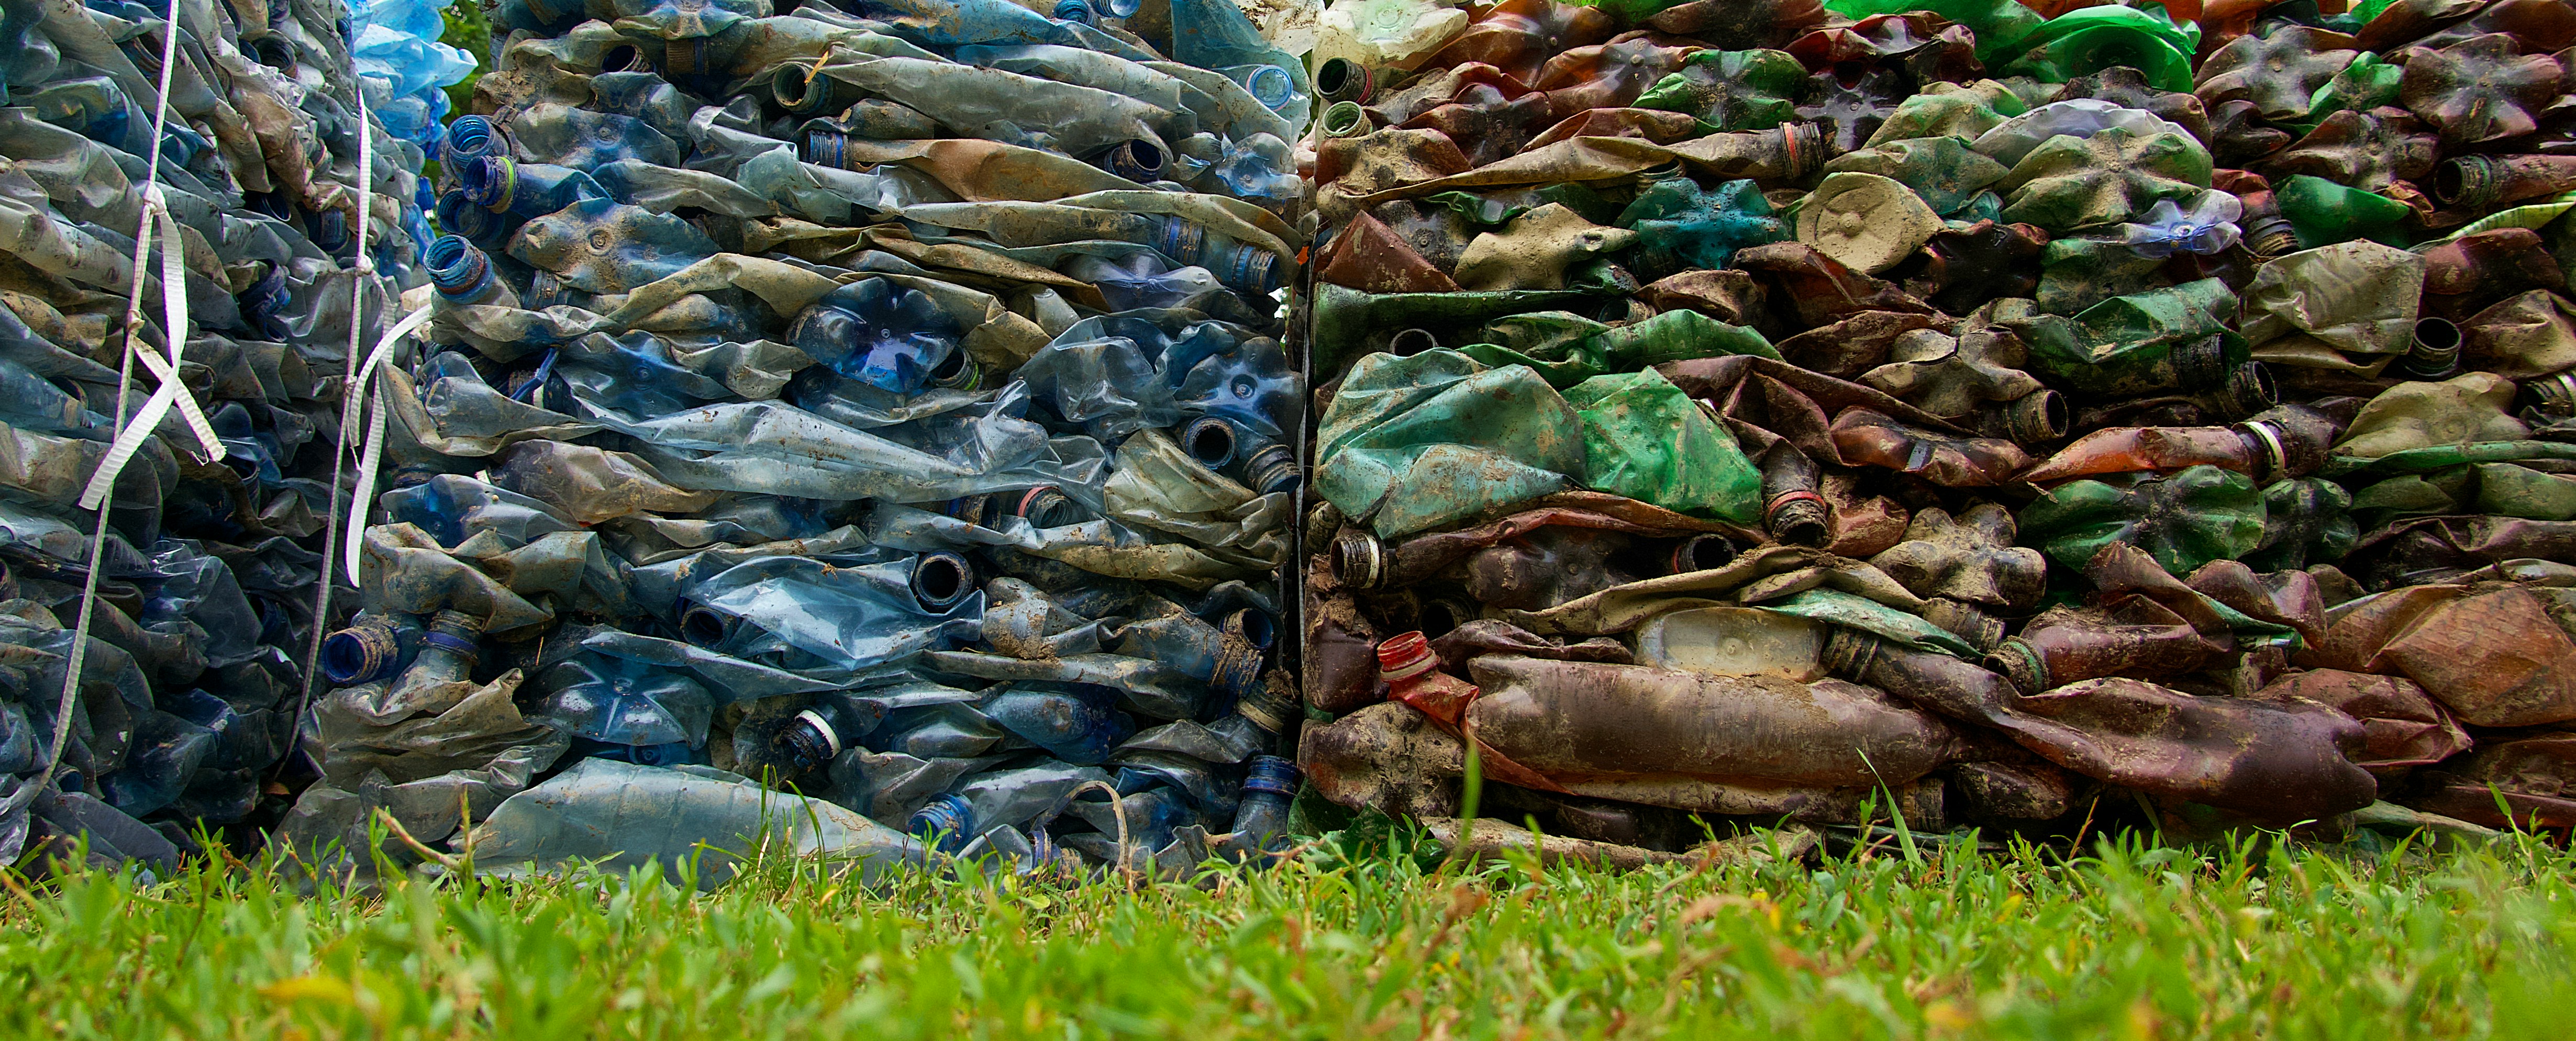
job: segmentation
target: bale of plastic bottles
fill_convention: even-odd
[[[1578,839],[1676,851],[1749,821],[2074,834],[2092,827],[2576,827],[2576,303],[2576,147],[2575,8],[2559,0],[2028,4],[2007,0],[1623,0],[1619,2],[1343,0],[1319,20],[1312,314],[1314,504],[1305,519],[1302,768],[1330,801],[1438,819],[1461,813],[1472,760],[1485,814]]]
[[[161,4],[8,0],[0,28],[0,482],[0,865],[138,861],[166,869],[208,834],[252,850],[311,771],[289,757],[316,630],[316,594],[331,521],[342,509],[341,394],[353,344],[383,322],[406,286],[423,285],[415,185],[424,157],[366,107],[387,69],[353,69],[351,15],[338,3]]]
[[[658,862],[716,882],[752,851],[790,849],[873,872],[945,857],[999,857],[1024,869],[1182,871],[1212,856],[1252,859],[1285,846],[1299,689],[1283,666],[1296,601],[1283,593],[1301,512],[1304,384],[1281,289],[1299,278],[1306,194],[1291,151],[1311,113],[1308,73],[1226,0],[1023,6],[1000,0],[634,2],[507,0],[493,8],[494,64],[440,140],[426,322],[376,369],[365,458],[380,463],[353,561],[357,596],[323,649],[329,684],[301,735],[321,774],[276,834],[276,847],[327,871],[421,862],[468,849],[486,871]]]

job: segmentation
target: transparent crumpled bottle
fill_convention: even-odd
[[[400,673],[383,700],[390,704],[409,704],[422,692],[444,684],[470,681],[472,671],[480,660],[479,640],[482,632],[482,620],[462,612],[443,609],[432,616],[428,630],[419,637],[420,645],[410,665]]]
[[[320,665],[326,678],[334,685],[349,686],[385,680],[409,668],[422,648],[426,632],[412,616],[361,614],[349,626],[332,633],[324,640]]]
[[[909,818],[906,831],[917,836],[927,836],[940,850],[955,853],[983,834],[998,828],[1024,826],[1068,800],[1081,785],[1094,782],[1107,783],[1110,775],[1097,768],[1059,762],[971,774],[952,790],[934,797]]]
[[[1284,847],[1287,838],[1289,811],[1299,783],[1299,772],[1292,762],[1281,757],[1264,755],[1251,760],[1229,837],[1225,844],[1229,853],[1242,857],[1275,852]]]

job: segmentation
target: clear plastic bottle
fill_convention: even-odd
[[[938,849],[954,853],[992,829],[1025,825],[1066,802],[1083,783],[1109,781],[1108,774],[1097,768],[1059,762],[969,775],[950,791],[934,797],[907,820],[907,831],[917,836],[932,836]]]
[[[1720,676],[1778,676],[1802,682],[1816,681],[1826,674],[1821,655],[1828,628],[1813,621],[1758,608],[1718,606],[1661,614],[1639,628],[1634,639],[1640,664]]]
[[[420,646],[410,666],[401,673],[385,701],[390,704],[405,704],[413,702],[417,693],[439,685],[470,680],[472,671],[480,658],[478,642],[482,629],[482,622],[472,615],[444,609],[432,617],[429,630],[420,636]]]
[[[330,634],[324,641],[320,665],[325,677],[336,686],[358,685],[390,678],[409,668],[424,645],[425,631],[410,619],[399,616],[360,616],[348,627]]]
[[[1272,853],[1284,846],[1287,835],[1289,811],[1299,783],[1299,772],[1292,762],[1279,756],[1255,756],[1251,761],[1226,847],[1238,856]]]

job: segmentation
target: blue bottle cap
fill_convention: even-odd
[[[400,648],[397,636],[390,627],[380,624],[366,624],[339,630],[326,637],[322,650],[321,670],[333,684],[344,686],[371,682],[391,676],[399,664]]]
[[[940,848],[953,849],[962,846],[973,817],[971,805],[955,794],[942,794],[934,797],[907,820],[907,830],[913,835],[934,834],[941,836]]]
[[[1248,793],[1263,792],[1294,797],[1300,781],[1300,773],[1292,761],[1281,757],[1264,755],[1251,758],[1243,790]]]
[[[926,553],[916,561],[910,577],[910,587],[917,601],[924,610],[936,613],[943,612],[964,600],[976,587],[972,567],[961,555],[947,552]]]

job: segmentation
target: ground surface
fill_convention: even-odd
[[[776,864],[712,895],[612,878],[479,886],[396,885],[380,896],[295,897],[275,880],[235,869],[150,886],[103,874],[34,890],[11,878],[0,901],[0,1037],[630,1037],[645,1038],[1498,1037],[2560,1037],[2576,1016],[2576,861],[2529,839],[2440,854],[2246,845],[2195,851],[2107,844],[2074,863],[2034,851],[1985,857],[1890,845],[1817,863],[1658,868],[1622,875],[1524,865],[1451,866],[1408,854],[1400,837],[1270,873],[1217,875],[1198,888],[913,879],[874,890]]]

